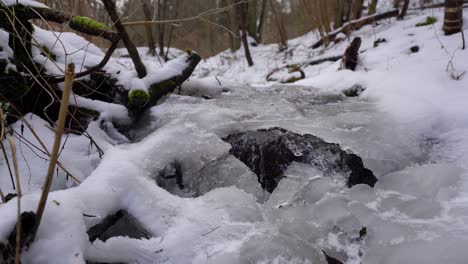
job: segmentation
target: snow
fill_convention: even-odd
[[[47,6],[39,2],[32,0],[1,0],[1,3],[5,5],[5,6],[9,6],[19,4],[26,6],[36,7],[43,8],[48,8]]]
[[[21,257],[24,263],[83,263],[87,261],[142,263],[325,263],[321,250],[347,263],[465,263],[468,255],[465,249],[468,239],[468,117],[466,107],[468,79],[453,80],[446,69],[450,60],[458,73],[468,71],[466,50],[461,50],[460,35],[444,36],[440,29],[443,13],[439,10],[420,11],[402,21],[384,21],[374,28],[367,26],[351,35],[363,38],[358,71],[338,70],[340,62],[327,62],[311,67],[306,61],[342,54],[348,42],[313,51],[308,47],[317,40],[313,32],[290,42],[290,49],[280,54],[275,45],[252,47],[255,67],[247,67],[241,51],[232,55],[227,51],[201,62],[194,75],[181,89],[180,93],[168,96],[152,109],[142,123],[131,131],[133,143],[124,140],[99,123],[107,118],[91,123],[87,131],[104,151],[103,159],[86,136],[68,135],[59,161],[83,183],[76,185],[60,170],[54,181],[54,185],[36,241]],[[279,126],[300,134],[313,134],[340,145],[362,156],[367,167],[373,170],[379,179],[374,189],[360,184],[348,190],[340,177],[327,177],[311,165],[294,163],[285,171],[286,176],[271,195],[261,189],[254,174],[242,163],[229,154],[230,146],[220,139],[232,133]],[[89,242],[85,231],[120,209],[127,210],[155,237],[145,240],[117,237],[102,241]],[[24,210],[35,210],[47,163],[16,136],[17,144],[21,150],[20,173],[25,194],[21,202]],[[104,53],[92,45],[82,50],[83,39],[63,32],[66,43],[57,45],[53,50],[62,66],[45,65],[49,72],[59,74],[65,60],[94,65]],[[290,86],[264,80],[270,71],[291,64],[301,64],[307,78]],[[185,57],[171,61],[166,69],[154,58],[145,55],[144,62],[153,66],[148,77],[140,82],[155,81],[163,75],[177,74]],[[16,220],[16,200],[0,205],[0,241],[5,241]],[[50,150],[54,133],[47,123],[36,116],[29,115],[25,117]],[[119,75],[120,83],[131,82],[135,77],[126,64],[127,59],[113,58],[105,69]],[[0,156],[0,185],[5,193],[13,192],[4,159]],[[172,179],[164,179],[164,173],[171,173],[177,163],[183,172],[185,189],[181,190]],[[341,92],[357,84],[366,89],[358,98],[346,98]],[[414,27],[430,13],[440,19],[434,26]],[[39,42],[53,45],[50,32],[38,30],[35,35]],[[103,107],[102,111],[125,120],[125,110]],[[26,126],[22,136],[35,144],[39,144]],[[376,38],[384,38],[388,41],[374,48]],[[419,53],[410,53],[409,48],[420,45]],[[367,227],[367,235],[361,239],[359,231]],[[21,120],[14,125],[15,131],[21,131]],[[158,186],[155,181],[164,182],[165,189]],[[91,108],[97,102],[87,102]],[[5,149],[11,159],[10,149]]]

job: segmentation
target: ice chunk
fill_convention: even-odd
[[[427,164],[423,165],[410,167],[404,170],[386,175],[377,184],[377,188],[394,190],[404,194],[432,199],[437,198],[442,199],[446,199],[446,190],[455,188],[460,179],[460,177],[464,171],[460,168],[454,165],[448,164]],[[455,195],[454,189],[452,195]]]

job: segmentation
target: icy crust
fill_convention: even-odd
[[[426,257],[424,248],[432,248],[434,243],[451,253],[447,259],[450,263],[461,263],[468,255],[443,242],[465,243],[467,217],[463,202],[453,203],[452,199],[460,193],[459,181],[466,176],[466,171],[450,164],[415,165],[400,169],[393,167],[391,174],[382,173],[375,190],[362,184],[347,190],[344,182],[328,177],[311,165],[293,163],[285,173],[286,177],[270,196],[262,192],[255,175],[228,153],[230,146],[219,138],[239,130],[271,126],[279,123],[293,130],[327,131],[327,137],[348,145],[360,142],[362,151],[379,147],[384,156],[391,154],[403,160],[415,158],[416,146],[410,146],[411,138],[382,133],[380,125],[375,126],[374,119],[383,117],[370,104],[352,99],[341,99],[309,89],[288,87],[246,89],[231,87],[231,92],[211,100],[174,95],[153,109],[154,119],[150,134],[138,143],[108,148],[101,163],[81,185],[70,189],[51,193],[42,225],[36,243],[22,256],[25,263],[82,263],[86,260],[107,262],[124,261],[131,263],[277,263],[325,263],[321,250],[347,263],[406,263],[407,258],[416,262],[423,258],[428,263],[440,263],[440,258]],[[85,231],[119,209],[127,210],[155,237],[147,240],[138,240],[121,237],[90,243]],[[175,161],[181,165],[187,190],[193,191],[198,198],[180,198],[157,186],[155,180],[166,167]],[[4,240],[15,224],[15,200],[0,206],[0,215],[5,216],[0,223],[0,241]],[[36,191],[25,196],[22,203],[24,210],[35,210],[39,196]],[[275,95],[283,97],[281,112],[267,100],[281,102]],[[394,148],[384,148],[389,142],[405,148],[396,153]],[[357,130],[343,125],[362,120]],[[361,239],[358,232],[367,227],[367,235]],[[293,100],[298,95],[312,104]],[[108,137],[99,141],[110,144]],[[247,97],[256,99],[255,103],[248,101]]]
[[[48,156],[26,123],[30,125],[43,143],[49,152],[52,148],[55,133],[53,128],[47,122],[32,114],[29,114],[23,117],[24,121],[20,120],[13,125],[13,129],[21,133],[14,136],[16,147],[18,151],[18,161],[20,179],[23,193],[31,193],[39,191],[43,184],[48,165]],[[70,134],[63,137],[61,145],[65,146],[60,155],[59,160],[68,171],[76,178],[81,181],[87,178],[100,162],[98,150],[91,143],[86,137]],[[91,123],[87,132],[104,151],[115,143],[102,131],[96,123]],[[0,156],[0,186],[5,194],[17,192],[13,188],[4,156]],[[56,190],[65,189],[78,184],[61,169],[57,169],[57,174],[53,182],[52,190]],[[6,139],[3,143],[11,166],[12,157],[9,143]]]
[[[230,87],[226,92],[213,89],[212,100],[176,95],[168,96],[165,101],[151,110],[152,118],[150,127],[133,130],[140,143],[110,147],[118,142],[108,137],[95,122],[90,127],[100,144],[107,148],[100,166],[96,153],[90,154],[92,161],[77,165],[77,171],[88,170],[90,175],[80,186],[51,193],[37,240],[22,257],[24,263],[83,263],[87,260],[107,262],[155,263],[325,263],[321,249],[346,263],[456,263],[466,263],[468,238],[467,150],[466,79],[451,81],[445,71],[449,56],[441,49],[433,28],[415,28],[414,24],[425,18],[425,14],[391,25],[383,23],[374,30],[367,26],[355,34],[364,34],[362,60],[368,69],[358,68],[358,72],[336,71],[337,63],[327,63],[307,68],[308,79],[301,81],[304,85],[316,85],[320,90],[296,86],[250,87]],[[228,155],[229,146],[219,139],[230,134],[274,126],[280,126],[297,133],[309,133],[350,148],[365,158],[365,162],[380,178],[374,189],[360,184],[346,190],[344,183],[324,176],[316,168],[302,164],[292,164],[285,173],[288,177],[281,181],[271,196],[261,194],[253,176],[235,159]],[[137,218],[155,237],[147,240],[137,240],[121,237],[90,243],[85,231],[119,209],[124,209]],[[261,74],[283,62],[265,63],[277,53],[274,46],[259,46],[257,51],[265,61],[250,69],[240,63],[220,65],[213,62],[220,58],[211,58],[199,73],[208,79],[200,82],[216,84],[206,73],[223,74],[225,79],[265,82]],[[176,160],[181,164],[187,185],[197,198],[180,198],[157,186],[154,180],[164,168]],[[32,163],[35,169],[30,182],[38,182],[23,199],[23,210],[35,210],[45,160]],[[4,241],[15,224],[16,204],[14,200],[0,206],[0,241]],[[359,99],[347,99],[338,92],[357,83],[365,85],[367,89]],[[459,36],[441,37],[440,22],[434,26],[446,47],[455,51],[460,44]],[[296,50],[296,54],[304,54],[315,38],[309,35],[290,43],[300,48],[299,42],[304,41],[305,48]],[[466,53],[459,52],[453,61],[458,70],[465,70]],[[383,35],[390,41],[373,50],[374,34]],[[89,142],[78,138],[69,138],[77,141],[69,151],[87,147]],[[408,47],[414,43],[423,46],[419,54],[409,54]],[[77,152],[65,167],[71,167],[77,156],[88,156],[88,152]],[[346,43],[332,47],[328,53],[341,52]],[[1,188],[9,185],[9,177],[0,177]],[[46,130],[40,133],[51,142],[53,137]],[[8,175],[1,158],[1,175]],[[364,238],[359,238],[362,227],[368,228]],[[22,173],[27,173],[23,163]]]

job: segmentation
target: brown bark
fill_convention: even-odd
[[[102,0],[107,12],[112,20],[118,32],[121,34],[123,42],[126,47],[133,62],[139,78],[144,78],[147,74],[146,68],[143,63],[140,57],[137,49],[132,41],[129,36],[126,30],[121,21],[116,9],[116,6],[113,0]]]
[[[166,52],[164,58],[167,62],[169,60],[168,55],[169,55],[169,51],[171,47],[173,38],[173,35],[175,28],[172,24],[171,26],[170,24],[167,37],[167,43]],[[173,1],[172,10],[175,10],[171,13],[173,19],[177,19],[179,15],[179,0],[175,0]]]
[[[359,51],[361,44],[361,38],[357,37],[353,39],[353,40],[349,46],[346,50],[342,60],[342,66],[346,69],[348,69],[354,71],[356,68],[358,64],[358,59]]]
[[[443,30],[446,35],[449,35],[457,33],[461,31],[462,30],[463,20],[463,0],[445,0],[445,4],[444,21]]]
[[[267,0],[261,0],[261,7],[258,24],[257,29],[258,42],[261,42],[262,40],[262,31],[265,19],[266,9],[267,7],[266,2],[267,4]]]
[[[364,0],[353,0],[352,4],[351,9],[350,21],[355,20],[360,18],[362,13],[363,8]]]
[[[258,1],[254,0],[249,3],[245,4],[248,5],[247,17],[246,19],[247,29],[248,34],[258,42],[257,27],[257,9]]]
[[[375,14],[377,9],[378,0],[371,0],[370,4],[369,5],[369,9],[368,14],[371,15]]]
[[[282,16],[276,9],[273,0],[270,0],[270,7],[271,7],[274,18],[274,19],[278,32],[280,51],[285,50],[286,50],[288,46],[287,39],[288,41],[286,30]]]
[[[239,18],[238,12],[238,8],[231,8],[230,10],[226,11],[226,14],[228,22],[228,26],[229,30],[235,34],[229,33],[230,45],[231,52],[235,52],[236,51],[240,48],[240,44],[241,38],[236,37],[239,31],[239,21],[238,16]],[[237,0],[233,0],[226,3],[229,5],[230,4],[235,4]]]
[[[404,18],[405,17],[409,6],[409,1],[411,0],[404,0],[403,6],[401,11],[398,17],[399,20],[400,18],[400,20]]]
[[[249,47],[250,45],[248,41],[247,28],[247,18],[248,8],[249,6],[247,2],[245,2],[237,6],[239,10],[240,16],[240,24],[242,35],[242,40],[246,59],[249,66],[250,67],[254,65],[250,51]]]
[[[117,45],[120,40],[120,34],[102,28],[90,26],[79,22],[74,19],[75,17],[55,10],[44,8],[38,8],[28,7],[30,8],[14,9],[11,10],[7,8],[3,10],[6,14],[15,15],[18,20],[15,20],[15,26],[7,25],[0,25],[0,27],[4,27],[6,31],[15,34],[10,34],[10,45],[14,51],[17,66],[20,71],[31,74],[35,74],[39,71],[31,60],[31,36],[32,28],[28,29],[29,24],[26,20],[35,19],[41,19],[58,23],[63,24],[67,23],[70,28],[87,35],[101,37],[108,40],[112,43],[111,47],[107,50],[106,54],[100,63],[82,72],[76,74],[77,78],[85,76],[104,67],[117,47]],[[57,83],[64,81],[64,77],[42,75],[48,82]]]
[[[334,3],[334,29],[336,29],[342,26],[343,25],[344,11],[345,3],[344,1],[346,0],[335,0]]]
[[[166,28],[164,23],[162,23],[158,25],[158,35],[159,49],[159,53],[161,57],[164,57],[164,52],[165,36],[165,32]],[[167,0],[158,0],[157,5],[158,9],[157,14],[158,20],[163,20],[166,18]]]
[[[146,37],[148,48],[148,54],[155,56],[156,54],[155,42],[153,36],[153,27],[151,23],[146,23],[148,24],[145,24]],[[151,21],[152,19],[151,12],[149,6],[148,0],[141,0],[141,3],[143,11],[146,21]]]

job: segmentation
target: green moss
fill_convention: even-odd
[[[185,49],[185,53],[189,55],[191,55],[193,51],[190,49]]]
[[[426,21],[422,22],[416,24],[416,27],[420,27],[424,26],[431,25],[437,22],[439,20],[436,18],[431,16],[427,16],[429,17],[426,17]]]
[[[136,89],[135,90],[131,90],[128,95],[129,102],[133,105],[136,106],[144,106],[149,102],[150,98],[150,96],[148,92],[144,90],[140,90]]]
[[[110,30],[110,28],[105,25],[104,24],[87,17],[81,16],[75,16],[71,19],[71,23],[76,24],[74,25],[79,25],[86,28],[95,29],[106,30]]]

